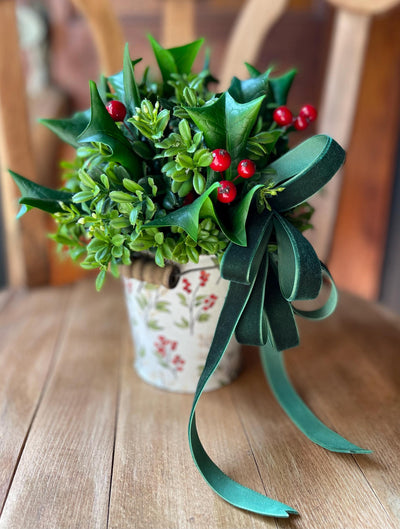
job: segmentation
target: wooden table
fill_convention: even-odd
[[[210,490],[195,469],[188,449],[186,431],[192,396],[162,392],[139,381],[132,367],[132,350],[120,283],[109,280],[104,292],[96,294],[92,280],[66,287],[2,293],[0,297],[0,503],[2,510],[0,529],[193,528],[276,528],[337,529],[398,528],[400,524],[400,320],[381,308],[343,294],[336,314],[323,322],[300,321],[302,346],[287,353],[289,369],[298,391],[320,418],[351,441],[374,450],[372,455],[355,456],[333,454],[315,446],[299,433],[273,399],[263,377],[255,349],[246,347],[244,372],[234,384],[203,396],[198,413],[199,431],[207,450],[224,471],[240,482],[295,507],[302,515],[285,520],[268,519],[232,508]]]

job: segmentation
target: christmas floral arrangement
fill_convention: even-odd
[[[196,428],[195,409],[205,385],[219,364],[234,332],[239,342],[259,345],[264,371],[275,396],[300,430],[314,442],[331,451],[355,453],[367,452],[342,438],[318,420],[296,393],[285,372],[283,350],[298,345],[299,338],[294,315],[315,319],[328,317],[336,307],[337,293],[329,272],[301,233],[310,227],[312,208],[306,201],[327,183],[344,161],[344,152],[333,139],[323,135],[312,137],[290,150],[288,140],[290,133],[304,130],[316,117],[315,107],[305,104],[294,117],[287,105],[287,97],[296,72],[292,70],[277,78],[270,69],[263,73],[248,64],[249,79],[234,78],[228,90],[217,94],[209,88],[215,80],[209,70],[207,59],[201,73],[193,73],[192,67],[203,40],[166,50],[150,36],[150,41],[161,73],[162,81],[155,82],[146,68],[140,81],[136,79],[135,67],[139,60],[132,60],[126,47],[122,72],[90,84],[91,108],[65,120],[43,120],[44,124],[77,149],[76,161],[66,165],[65,182],[60,190],[44,188],[12,172],[21,193],[21,214],[34,207],[47,211],[55,219],[57,230],[51,237],[86,269],[99,268],[96,286],[101,289],[107,270],[117,276],[120,265],[128,265],[143,252],[150,253],[159,267],[170,261],[180,264],[198,261],[200,255],[211,255],[218,259],[222,277],[231,282],[206,362],[198,383],[189,422],[189,442],[194,460],[204,478],[217,493],[233,505],[265,515],[283,517],[296,512],[292,508],[246,488],[228,478],[211,460],[201,444]],[[327,302],[320,309],[301,310],[292,305],[295,300],[317,298],[324,280],[332,285]],[[166,342],[159,343],[161,353]]]
[[[156,264],[162,267],[166,259],[179,263],[197,262],[200,254],[214,255],[220,258],[230,241],[240,245],[246,245],[245,222],[253,201],[259,212],[269,208],[269,199],[284,189],[274,184],[274,170],[268,165],[288,150],[288,135],[293,131],[305,129],[317,115],[312,105],[304,105],[295,119],[286,105],[287,96],[296,72],[292,70],[281,77],[272,77],[270,70],[262,74],[248,64],[251,78],[243,82],[235,78],[226,94],[214,94],[208,87],[214,80],[206,64],[200,73],[192,73],[191,68],[201,45],[201,40],[179,48],[165,50],[151,37],[151,43],[162,74],[162,83],[152,82],[147,68],[140,82],[136,81],[134,67],[138,61],[132,61],[126,49],[123,71],[90,86],[91,109],[64,120],[41,120],[48,127],[76,149],[76,162],[65,164],[65,184],[59,192],[45,189],[14,175],[23,196],[20,201],[23,206],[20,215],[33,206],[52,213],[57,225],[57,233],[52,236],[83,268],[99,268],[97,287],[101,288],[107,269],[117,276],[119,264],[130,264],[135,252],[153,251]],[[302,230],[310,226],[311,207],[306,204],[286,215]]]

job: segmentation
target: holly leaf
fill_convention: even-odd
[[[171,73],[189,74],[197,54],[203,43],[204,39],[200,39],[183,46],[166,49],[161,46],[151,35],[147,35],[150,42],[163,78],[164,83],[171,79]]]
[[[112,87],[118,99],[122,101],[126,105],[125,97],[124,80],[124,74],[123,69],[115,74],[112,75],[107,78],[109,83]],[[139,59],[131,60],[132,66],[133,70],[136,64],[142,61],[140,57]]]
[[[136,107],[140,107],[141,100],[138,87],[136,81],[134,73],[134,69],[129,53],[129,48],[127,43],[124,50],[123,69],[124,103],[129,113],[133,116],[136,112]]]
[[[110,91],[110,88],[106,77],[102,74],[101,73],[100,78],[98,84],[98,88],[99,94],[102,100],[105,105],[107,104],[107,95]]]
[[[193,108],[186,108],[186,110],[196,125],[203,134],[207,147],[212,150],[219,148],[226,148],[226,127],[225,118],[226,94],[224,94],[211,104]]]
[[[261,72],[252,65],[246,62],[244,63],[248,71],[251,78],[253,78],[257,77],[261,75]]]
[[[72,202],[73,193],[62,191],[53,190],[35,183],[10,170],[9,172],[17,185],[22,195],[18,202],[24,206],[35,207],[51,214],[62,211],[61,203],[67,204],[71,204]],[[18,216],[21,216],[29,209],[25,207],[26,208],[22,208]]]
[[[165,216],[143,224],[142,229],[145,229],[149,227],[161,227],[178,226],[185,230],[185,231],[193,240],[197,242],[199,225],[199,217],[202,206],[212,192],[219,187],[219,182],[216,182],[191,204],[184,206],[177,210],[176,210]]]
[[[188,44],[178,47],[171,48],[168,50],[171,54],[175,62],[177,69],[178,73],[183,74],[187,74],[191,73],[192,66],[203,43],[205,39],[201,38]]]
[[[164,83],[166,83],[171,77],[171,73],[179,73],[173,56],[170,51],[164,48],[150,35],[147,36],[150,42],[162,76]]]
[[[108,81],[112,87],[117,98],[125,103],[124,83],[123,80],[123,69],[115,74],[112,75],[108,77]]]
[[[91,112],[91,116],[90,121],[87,127],[77,139],[78,143],[99,142],[108,146],[112,152],[110,156],[111,160],[121,163],[132,175],[139,179],[142,175],[141,161],[133,152],[128,141],[120,130],[107,111],[100,97],[95,83],[90,80]]]
[[[247,141],[251,131],[255,123],[263,101],[265,96],[261,96],[254,100],[243,104],[236,102],[227,92],[226,97],[225,119],[226,135],[226,148],[231,155],[232,163],[226,174],[228,181],[232,176],[232,171],[236,170],[237,165],[243,157]]]
[[[235,243],[243,246],[247,246],[247,236],[245,227],[251,203],[255,193],[265,185],[259,184],[251,188],[245,195],[242,200],[228,209],[226,217],[228,222],[225,230],[230,240],[233,240],[233,237],[239,242]]]
[[[265,96],[261,96],[254,100],[243,104],[238,102],[228,93],[225,93],[212,104],[193,108],[185,108],[198,128],[203,132],[205,141],[208,147],[212,150],[219,148],[226,148],[231,156],[232,160],[231,166],[226,173],[228,181],[230,179],[233,168],[236,168],[239,161],[243,157],[247,140],[254,125],[258,115],[260,108]]]
[[[247,246],[247,236],[245,228],[246,223],[253,197],[257,190],[265,186],[262,184],[257,184],[248,191],[241,201],[228,207],[225,205],[215,207],[210,198],[205,200],[200,213],[200,218],[205,218],[209,217],[217,223],[224,234],[231,242],[240,246]]]
[[[237,77],[233,77],[230,87],[228,91],[234,99],[240,103],[245,103],[253,100],[263,95],[267,95],[269,88],[269,76],[271,72],[271,68],[262,74],[245,80],[239,80]]]
[[[280,76],[281,77],[270,78],[269,81],[271,89],[274,99],[278,106],[285,105],[287,101],[288,94],[293,81],[297,73],[297,69],[293,69]]]
[[[75,148],[79,148],[79,144],[77,138],[87,126],[90,120],[90,108],[84,111],[76,113],[70,118],[62,119],[40,119],[39,121],[53,132],[63,141],[69,144]]]

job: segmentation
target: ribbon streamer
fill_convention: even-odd
[[[234,332],[240,343],[260,346],[261,358],[266,377],[277,400],[297,427],[313,442],[333,452],[360,453],[370,452],[351,443],[327,427],[317,418],[300,398],[291,384],[285,369],[282,351],[298,345],[299,336],[294,314],[311,319],[321,319],[330,315],[336,307],[337,293],[334,283],[325,265],[320,262],[310,243],[284,218],[283,213],[302,203],[325,185],[336,172],[344,161],[344,150],[331,138],[324,135],[317,135],[305,141],[270,165],[276,172],[275,185],[284,185],[284,191],[270,200],[272,211],[259,214],[255,212],[250,215],[247,225],[248,242],[246,248],[230,243],[221,262],[221,276],[231,282],[204,368],[199,379],[189,420],[189,444],[194,461],[205,480],[216,493],[233,505],[252,512],[275,517],[287,517],[298,512],[288,506],[243,486],[229,478],[210,458],[202,446],[196,427],[195,412],[197,404],[207,382],[217,367]],[[306,311],[292,307],[292,301],[315,299],[320,292],[324,276],[331,282],[331,290],[327,302],[319,309]],[[277,253],[269,253],[267,248],[272,239],[277,244]]]

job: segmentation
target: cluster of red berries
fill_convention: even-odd
[[[186,278],[183,278],[182,280],[183,286],[184,284],[183,289],[184,291],[190,294],[192,292],[191,285],[190,281]]]
[[[224,149],[216,149],[212,152],[213,160],[210,165],[210,168],[216,172],[223,172],[229,168],[231,164],[231,155]],[[217,195],[218,200],[223,203],[230,203],[236,198],[237,192],[235,184],[231,181],[225,180],[221,180]],[[256,171],[256,165],[251,159],[244,159],[239,162],[237,168],[238,176],[234,179],[241,177],[246,179],[252,177]]]
[[[282,126],[286,126],[293,125],[295,129],[301,131],[306,129],[310,123],[317,118],[317,111],[313,105],[307,104],[300,109],[298,116],[294,118],[292,113],[287,106],[281,106],[276,108],[273,113],[273,119],[278,125]]]
[[[167,339],[165,336],[161,335],[158,336],[158,341],[154,342],[154,346],[158,354],[162,357],[166,357],[169,352],[174,351],[177,347],[178,343],[175,341]]]
[[[204,287],[206,284],[210,276],[210,273],[208,273],[204,270],[201,270],[199,280],[200,281],[199,284],[200,287]]]
[[[185,363],[185,360],[180,357],[182,356],[178,355],[175,355],[172,360],[172,363],[176,370],[177,371],[182,371]]]
[[[204,300],[202,310],[205,311],[206,311],[210,309],[214,306],[217,299],[218,299],[216,295],[212,294]]]

